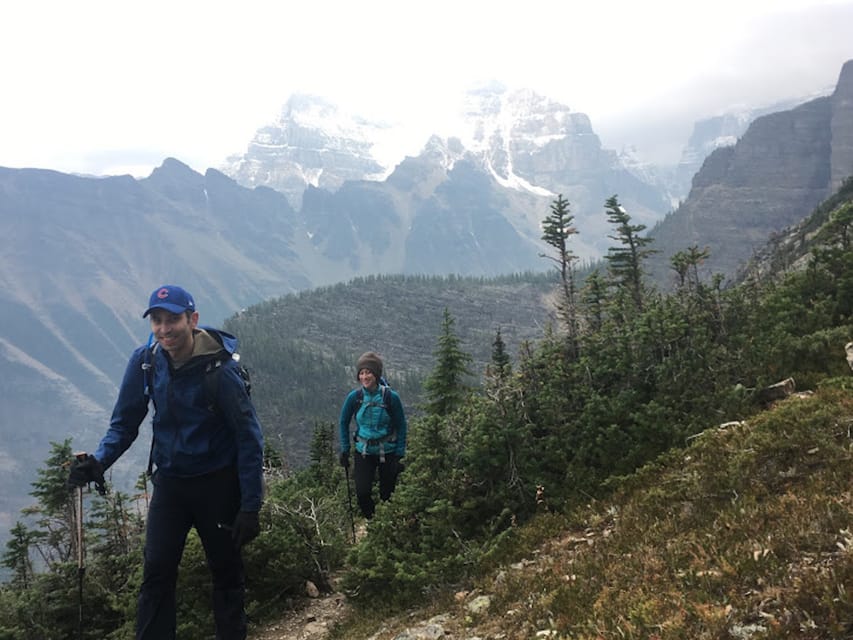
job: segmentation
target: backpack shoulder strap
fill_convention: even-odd
[[[206,366],[203,381],[203,391],[207,406],[212,411],[217,411],[217,406],[218,390],[221,373],[224,364],[230,360],[234,360],[237,364],[237,371],[242,381],[247,394],[251,397],[251,381],[249,371],[240,362],[240,355],[237,353],[229,353],[226,351],[220,356],[209,362]]]
[[[392,419],[392,429],[393,427],[394,411],[392,407],[391,398],[391,389],[389,385],[386,384],[382,386],[382,400],[383,406],[391,419]]]
[[[206,365],[202,380],[203,394],[207,408],[211,411],[216,411],[216,402],[218,394],[218,388],[223,362],[222,358],[217,358],[212,360]]]
[[[153,383],[154,359],[159,343],[155,341],[153,332],[150,332],[149,339],[144,353],[143,362],[141,366],[143,373],[143,392],[145,397],[153,401]],[[153,476],[153,457],[154,445],[153,428],[147,468],[146,472],[148,477]]]
[[[146,397],[152,398],[154,361],[154,357],[160,344],[154,340],[153,331],[150,335],[144,354],[141,366],[143,373],[143,392]]]

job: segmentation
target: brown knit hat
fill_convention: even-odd
[[[383,363],[381,357],[377,354],[375,352],[369,351],[360,356],[357,362],[356,369],[356,379],[358,379],[358,373],[363,369],[367,369],[372,372],[378,381],[381,378],[383,370]]]

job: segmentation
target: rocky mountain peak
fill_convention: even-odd
[[[456,162],[470,154],[460,139],[456,137],[444,138],[434,135],[429,138],[424,147],[420,157],[426,160],[442,167],[448,171],[452,169]]]
[[[168,181],[181,180],[189,180],[194,181],[198,179],[199,174],[186,164],[172,157],[169,157],[164,159],[160,166],[155,168],[147,179],[155,181],[162,180]]]
[[[246,187],[267,186],[283,193],[294,208],[300,206],[304,190],[308,185],[335,191],[347,180],[380,179],[387,175],[388,167],[376,157],[373,150],[380,140],[392,133],[390,126],[344,112],[336,105],[320,97],[298,94],[292,96],[284,106],[278,119],[257,131],[244,154],[230,157],[222,171]]]
[[[473,151],[482,152],[494,152],[496,146],[505,146],[511,141],[529,146],[542,147],[550,142],[580,133],[593,133],[589,118],[584,114],[571,112],[569,107],[528,89],[509,91],[501,85],[493,84],[468,93],[463,103],[462,114],[465,131],[460,132],[464,145]]]

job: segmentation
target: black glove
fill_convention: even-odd
[[[260,534],[259,513],[255,511],[239,511],[232,526],[232,536],[238,549],[255,539]]]
[[[67,481],[67,485],[69,489],[83,487],[91,483],[95,483],[96,488],[101,495],[105,495],[106,490],[102,464],[92,455],[86,453],[76,457],[72,463]]]
[[[340,455],[339,459],[340,465],[346,469],[348,469],[349,465],[349,452],[342,452]]]

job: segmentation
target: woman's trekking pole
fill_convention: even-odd
[[[348,504],[349,516],[351,527],[353,544],[355,544],[356,539],[355,532],[353,514],[352,500],[350,483],[349,472],[349,467],[348,465],[344,468],[346,477]]]

